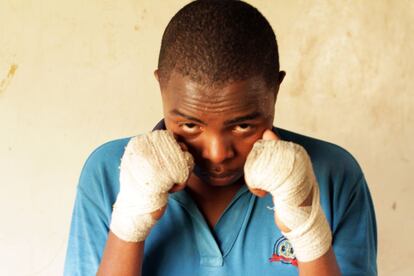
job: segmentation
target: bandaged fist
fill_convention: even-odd
[[[172,189],[175,184],[184,185],[192,170],[194,163],[191,154],[183,150],[170,132],[163,130],[159,130],[147,134],[134,137],[129,141],[126,147],[121,161],[120,170],[120,191],[114,206],[110,228],[113,233],[119,238],[125,241],[135,242],[145,240],[151,229],[161,215],[160,210],[164,210],[168,200],[168,192]]]
[[[259,195],[269,191],[273,198],[276,223],[286,237],[292,243],[298,261],[311,261],[323,255],[329,248],[331,244],[331,232],[325,216],[319,202],[319,188],[314,175],[311,161],[305,149],[300,145],[290,142],[280,140],[268,129],[264,134],[264,138],[256,142],[248,156],[244,167],[246,184],[252,192]]]

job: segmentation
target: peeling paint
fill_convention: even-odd
[[[17,70],[18,66],[17,64],[12,64],[9,69],[7,76],[0,82],[0,94],[4,92],[7,88],[15,74],[16,70]]]

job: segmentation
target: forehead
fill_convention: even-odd
[[[225,113],[254,111],[263,112],[272,107],[274,103],[273,98],[274,94],[267,87],[264,81],[261,77],[253,77],[245,80],[229,82],[218,87],[203,86],[195,82],[190,79],[179,74],[171,74],[170,80],[164,88],[162,93],[164,106],[173,109],[179,109],[191,112],[210,114],[221,114]]]

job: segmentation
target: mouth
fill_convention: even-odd
[[[194,174],[197,176],[207,184],[207,183],[213,186],[226,186],[238,181],[243,174],[242,170],[226,169],[222,167],[216,167],[207,169],[206,167],[202,167],[196,163],[193,169]]]
[[[229,184],[233,182],[238,179],[241,175],[241,173],[239,172],[232,171],[228,172],[222,173],[219,174],[211,172],[201,172],[200,176],[207,181],[212,184],[222,185],[225,184]]]
[[[209,172],[205,173],[206,176],[212,178],[222,179],[234,176],[235,175],[237,174],[233,172],[219,174],[213,173],[207,173]]]

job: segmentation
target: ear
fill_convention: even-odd
[[[162,92],[163,87],[162,87],[160,79],[159,70],[160,69],[155,69],[154,72],[154,77],[155,77],[157,81],[161,92]]]
[[[274,101],[276,104],[277,96],[279,93],[280,84],[281,84],[286,75],[286,72],[284,71],[279,71],[277,74],[277,83],[273,91],[274,99]]]
[[[274,92],[274,95],[275,99],[274,97],[275,103],[276,101],[278,94],[280,86],[285,77],[286,73],[285,71],[279,71],[277,77],[277,86]]]
[[[157,81],[159,82],[159,70],[157,69],[154,70],[154,75]]]
[[[280,85],[284,79],[286,75],[286,72],[284,71],[280,71],[278,74],[278,81],[279,87]]]

